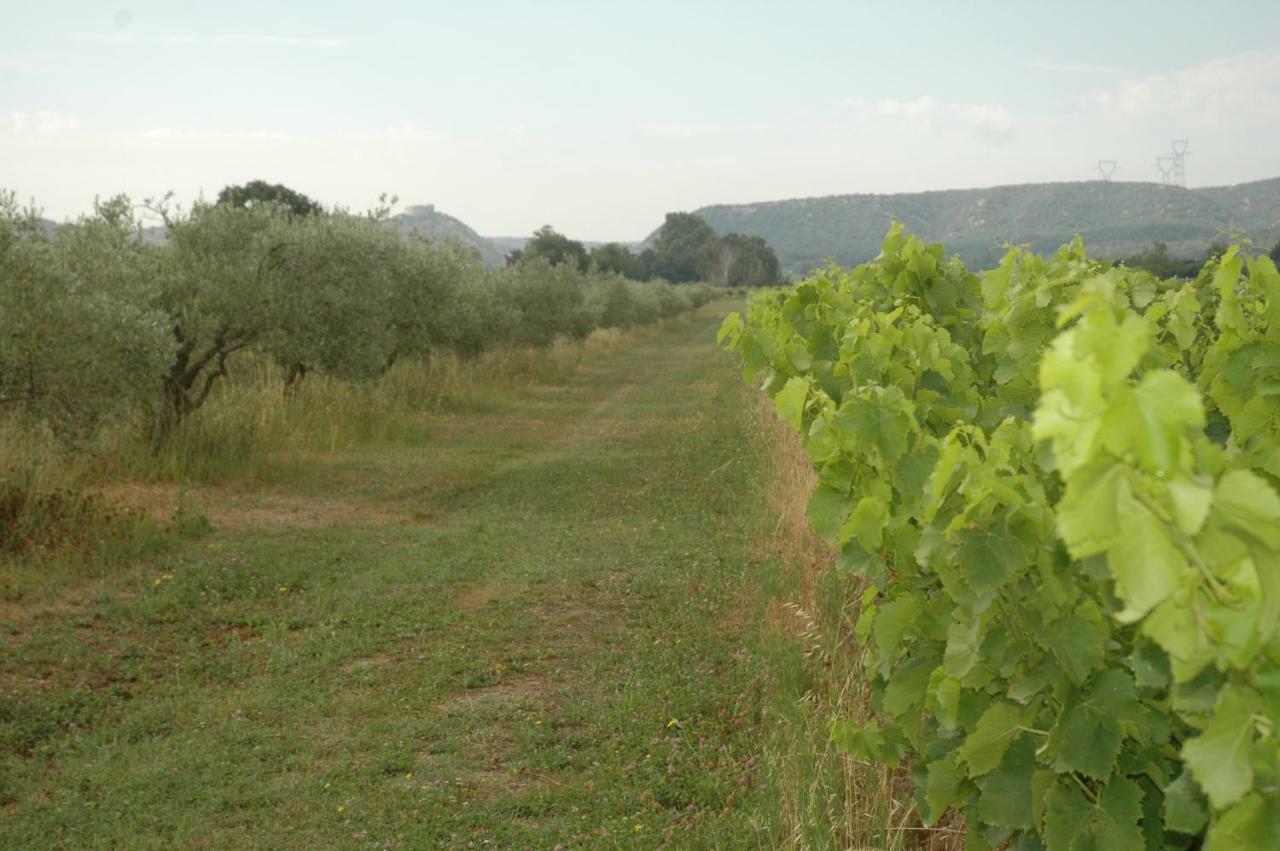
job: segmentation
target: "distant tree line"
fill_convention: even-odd
[[[1227,249],[1227,241],[1221,238],[1213,241],[1200,258],[1184,258],[1172,256],[1165,242],[1156,241],[1148,248],[1138,253],[1125,258],[1119,262],[1130,268],[1142,269],[1162,279],[1172,278],[1193,279],[1199,274],[1205,264],[1220,257]],[[1280,264],[1280,241],[1270,250],[1270,258]]]
[[[691,213],[669,213],[650,248],[635,254],[622,244],[612,242],[590,249],[547,226],[536,231],[524,247],[508,256],[509,266],[539,257],[554,266],[568,265],[584,273],[592,269],[602,273],[621,275],[634,280],[659,279],[675,283],[704,282],[725,286],[760,286],[780,283],[779,262],[772,248],[760,237],[731,233],[721,237],[698,215]]]

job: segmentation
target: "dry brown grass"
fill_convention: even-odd
[[[146,512],[153,520],[163,523],[171,519],[180,504],[192,511],[207,517],[215,530],[226,532],[326,527],[337,525],[360,526],[380,526],[419,520],[406,508],[344,499],[334,496],[319,497],[230,486],[200,485],[184,489],[174,484],[135,482],[122,482],[104,486],[97,491],[108,503]]]
[[[804,510],[818,480],[798,434],[778,419],[768,398],[757,393],[757,430],[768,448],[770,496],[778,525],[762,544],[784,565],[791,594],[773,604],[769,618],[801,641],[810,678],[800,714],[779,721],[787,727],[766,754],[777,770],[783,848],[820,848],[816,841],[833,842],[842,849],[903,848],[950,851],[964,847],[963,820],[950,815],[934,828],[924,827],[913,798],[913,786],[903,766],[895,769],[854,759],[838,752],[828,736],[828,724],[832,718],[851,718],[862,723],[872,717],[865,650],[854,633],[863,581],[835,576],[835,550],[814,532]]]

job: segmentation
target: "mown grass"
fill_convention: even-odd
[[[211,535],[181,539],[159,554],[81,575],[6,604],[0,677],[0,846],[19,848],[446,848],[663,847],[746,848],[776,845],[777,788],[761,761],[780,682],[803,678],[794,645],[765,635],[766,601],[778,582],[777,561],[757,545],[771,526],[745,392],[728,358],[712,350],[718,311],[708,311],[579,359],[548,382],[485,390],[475,403],[422,407],[403,416],[414,436],[376,434],[320,446],[308,439],[252,469],[271,472],[193,488],[184,497],[214,522]]]

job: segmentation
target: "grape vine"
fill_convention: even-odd
[[[788,291],[763,293],[722,325],[720,341],[740,354],[747,380],[761,382],[783,418],[800,431],[819,480],[807,510],[814,526],[838,551],[838,567],[865,579],[858,632],[873,658],[875,721],[836,721],[832,733],[843,751],[861,759],[910,763],[922,816],[934,822],[951,807],[965,814],[970,848],[1124,851],[1137,848],[1280,849],[1280,390],[1280,275],[1270,259],[1231,248],[1188,283],[1091,260],[1078,240],[1046,258],[1012,248],[996,268],[978,274],[893,225],[876,260],[852,269],[826,268]]]

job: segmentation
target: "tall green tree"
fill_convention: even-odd
[[[536,231],[531,239],[527,242],[522,251],[520,257],[525,260],[539,258],[545,259],[551,266],[568,265],[582,272],[587,270],[589,263],[589,255],[582,243],[556,232],[549,224]]]
[[[619,243],[611,242],[592,249],[589,256],[591,261],[599,272],[618,274],[633,279],[641,279],[642,273],[642,266],[635,254]]]
[[[708,223],[695,213],[668,213],[654,243],[651,272],[657,276],[676,283],[692,282],[703,278],[709,252],[713,251],[717,238],[715,232]]]
[[[1280,241],[1279,239],[1270,252],[1269,257],[1278,265],[1280,265]]]
[[[318,202],[299,192],[281,184],[269,184],[261,180],[255,180],[243,185],[229,185],[223,188],[217,197],[217,203],[243,208],[259,203],[271,203],[282,205],[298,216],[309,216],[323,212],[323,208]]]
[[[780,277],[777,256],[762,237],[732,233],[717,239],[706,246],[701,261],[702,277],[710,282],[728,286],[759,286],[778,282]]]

